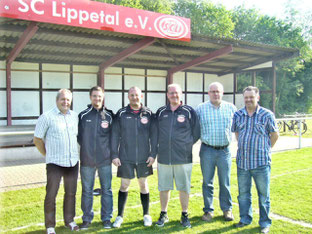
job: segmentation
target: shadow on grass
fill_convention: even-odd
[[[244,227],[246,228],[242,229],[237,228],[234,226],[235,222],[231,221],[225,221],[223,216],[215,216],[211,222],[208,223],[210,224],[214,224],[219,223],[223,226],[226,224],[228,225],[224,227],[217,228],[213,228],[208,230],[198,231],[197,229],[196,233],[222,233],[227,232],[231,230],[233,230],[238,231],[235,233],[259,233],[259,228],[255,227],[250,228]],[[208,222],[201,220],[201,216],[196,216],[190,219],[192,226],[193,227],[200,226],[204,224],[207,224]]]
[[[144,227],[142,221],[138,221],[130,223],[125,223],[119,228],[104,229],[102,222],[93,222],[90,227],[86,230],[80,230],[79,233],[100,233],[104,232],[109,233],[163,233],[182,232],[188,230],[192,233],[192,229],[186,229],[182,227],[179,220],[170,221],[166,223],[164,227],[158,227],[154,224],[150,227]],[[196,230],[196,233],[222,233],[227,232],[232,230],[236,230],[236,233],[259,233],[259,227],[254,227],[239,229],[234,227],[234,222],[225,222],[223,216],[216,216],[210,224],[214,224],[219,223],[224,227],[217,228],[213,228],[208,230]],[[201,216],[195,216],[190,219],[191,224],[193,228],[206,224],[208,223],[201,220]],[[59,227],[56,227],[56,233],[73,233],[68,229],[63,226]],[[44,233],[44,229],[36,231],[29,232],[27,233],[34,234],[40,234]],[[228,224],[227,227],[223,225]]]

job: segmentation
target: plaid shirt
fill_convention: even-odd
[[[258,105],[256,110],[250,118],[245,108],[241,109],[234,114],[232,130],[234,132],[238,132],[238,140],[237,165],[238,167],[245,170],[254,169],[261,166],[268,165],[271,163],[271,149],[270,132],[277,132],[278,128],[275,119],[274,114],[270,111]]]
[[[200,104],[196,109],[197,114],[199,119],[201,131],[201,141],[206,144],[214,146],[223,146],[228,145],[231,141],[232,135],[231,130],[231,126],[234,113],[237,109],[233,104],[228,102],[222,101],[218,108],[213,105],[209,100],[207,102]]]
[[[78,126],[78,116],[74,111],[70,111],[65,115],[61,113],[57,107],[56,107],[46,112],[40,116],[36,125],[34,136],[43,139],[45,143],[46,153],[46,163],[52,163],[64,167],[72,167],[76,165],[79,159],[77,140]]]

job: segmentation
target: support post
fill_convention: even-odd
[[[256,71],[252,72],[252,86],[254,86],[255,88],[256,84],[256,72],[254,72]]]
[[[273,60],[272,73],[273,73],[272,86],[272,110],[275,115],[276,109],[276,64]]]
[[[237,73],[234,73],[233,84],[233,102],[234,106],[236,103],[236,99],[237,85]]]
[[[12,116],[11,93],[11,63],[7,63],[6,66],[6,94],[7,112],[7,126],[11,126],[12,124]]]

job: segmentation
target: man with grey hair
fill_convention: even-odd
[[[199,138],[200,133],[198,120],[194,109],[187,105],[183,105],[181,102],[182,91],[180,86],[176,84],[170,84],[168,87],[167,97],[169,101],[169,104],[158,109],[156,115],[158,127],[158,188],[160,192],[161,213],[156,225],[161,227],[170,220],[167,215],[167,211],[170,194],[170,190],[174,190],[173,181],[175,181],[176,189],[179,190],[179,194],[182,211],[180,224],[187,229],[191,227],[190,221],[188,217],[188,206],[191,183],[192,161],[192,149],[193,145]]]
[[[232,221],[234,218],[232,212],[232,200],[230,192],[231,156],[229,146],[231,141],[232,135],[231,131],[232,119],[235,112],[236,108],[233,104],[222,100],[224,89],[222,84],[218,82],[214,82],[209,85],[208,93],[210,100],[199,105],[196,110],[199,119],[201,131],[201,136],[200,161],[203,178],[202,190],[203,194],[204,204],[202,220],[207,221],[212,221],[214,209],[213,204],[214,178],[216,168],[217,168],[219,183],[219,200],[220,206],[226,221]]]
[[[69,228],[73,231],[77,231],[80,229],[74,220],[75,214],[75,199],[77,187],[77,182],[79,166],[79,158],[77,141],[78,127],[78,115],[74,112],[70,110],[72,99],[72,93],[66,89],[60,89],[56,97],[56,107],[44,113],[40,116],[36,125],[34,136],[34,142],[40,153],[46,157],[46,164],[47,177],[46,194],[44,202],[45,225],[47,233],[51,234],[55,233],[55,229],[56,221],[55,222],[56,199],[61,179],[63,176],[65,194],[64,195],[64,200],[63,211],[65,226]]]

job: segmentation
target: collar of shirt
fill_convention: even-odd
[[[176,111],[183,106],[183,105],[182,101],[181,101],[179,106],[176,108],[174,112]],[[166,107],[166,110],[172,111],[171,108],[170,102]]]
[[[255,111],[252,116],[255,116],[253,115],[258,114],[261,108],[259,104],[258,104]],[[246,108],[245,106],[242,110],[242,112],[244,115],[248,115],[248,113]]]
[[[57,105],[54,109],[54,112],[57,114],[62,114],[65,115],[58,109]],[[71,112],[69,109],[66,114],[69,114],[70,116]]]
[[[224,103],[221,99],[221,102],[219,106],[216,106],[211,103],[211,101],[208,101],[208,104],[209,106],[214,108],[217,109],[221,108],[223,105]]]

